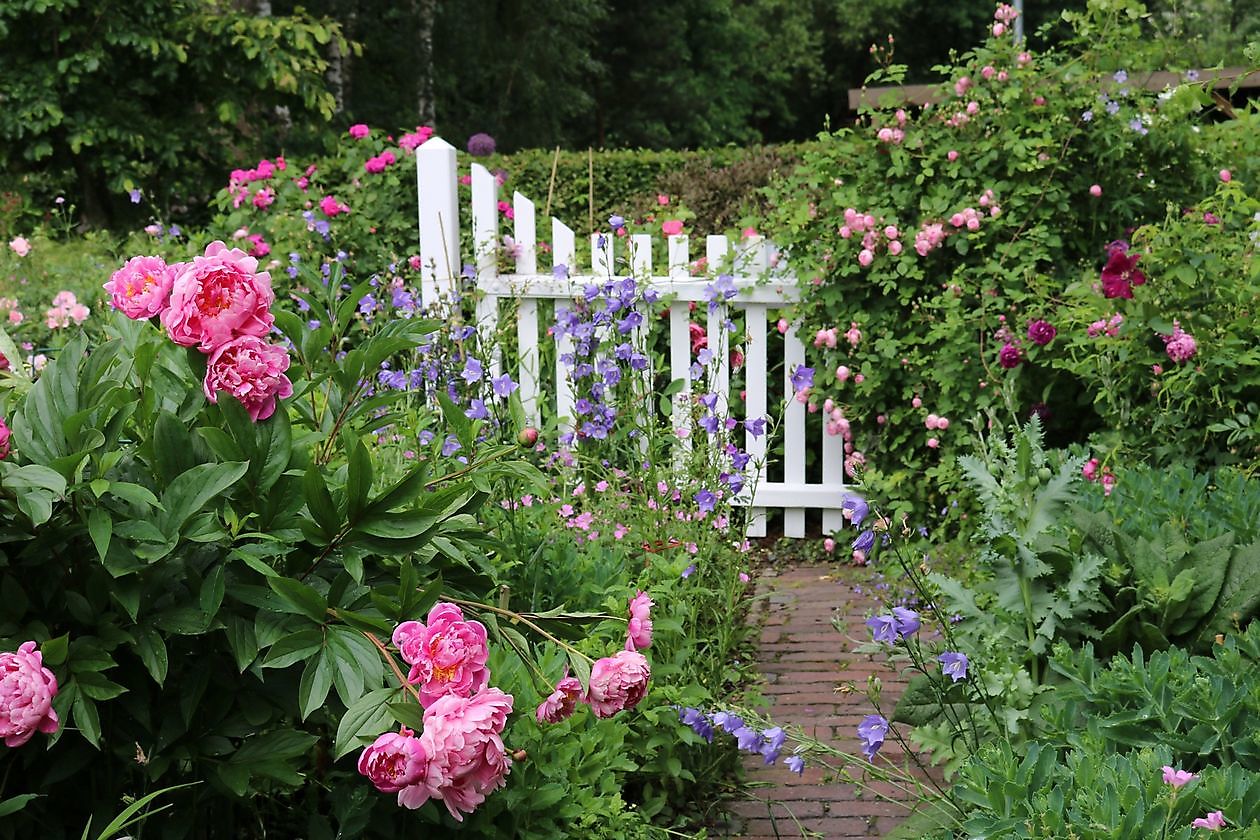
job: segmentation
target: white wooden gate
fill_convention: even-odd
[[[497,178],[483,166],[471,164],[471,215],[475,252],[471,261],[482,296],[477,309],[478,331],[488,339],[499,327],[499,299],[516,299],[520,394],[527,414],[538,424],[549,414],[564,428],[573,422],[573,385],[560,357],[573,351],[570,336],[556,337],[555,370],[540,371],[539,300],[571,300],[582,295],[585,285],[603,283],[615,276],[619,246],[628,252],[621,256],[639,283],[646,283],[669,302],[669,378],[685,383],[676,405],[684,405],[689,398],[692,347],[689,332],[692,302],[708,305],[710,280],[693,278],[688,235],[666,237],[667,274],[653,274],[653,237],[642,233],[620,238],[610,232],[591,234],[591,265],[588,273],[576,266],[576,234],[559,219],[550,218],[550,266],[539,266],[536,208],[531,200],[517,191],[512,197],[512,235],[517,251],[514,274],[499,274],[500,212]],[[780,335],[769,323],[770,313],[796,300],[798,292],[794,276],[771,270],[773,247],[754,235],[734,244],[721,235],[705,237],[704,256],[709,267],[730,265],[724,272],[733,276],[738,295],[705,312],[708,344],[717,356],[710,390],[719,396],[719,413],[724,413],[730,391],[730,373],[724,325],[729,315],[743,314],[745,407],[748,418],[767,417],[786,406],[776,439],[746,432],[745,449],[759,466],[757,480],[736,497],[736,503],[752,506],[748,535],[765,536],[767,509],[783,509],[785,536],[804,537],[806,509],[821,509],[824,534],[842,529],[841,505],[845,494],[842,438],[819,431],[820,481],[806,481],[806,406],[795,399],[790,373],[805,361],[805,347],[793,328]],[[464,264],[460,244],[456,149],[435,136],[416,149],[423,303],[426,307],[453,296]],[[782,475],[772,482],[765,466],[768,447],[775,439],[782,441]],[[773,360],[783,360],[784,382],[772,406],[767,382]],[[649,317],[638,330],[654,327]]]

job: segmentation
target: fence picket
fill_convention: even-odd
[[[472,186],[472,221],[476,274],[478,283],[482,284],[497,278],[498,244],[498,185],[496,177],[478,163],[471,166]],[[483,287],[476,309],[476,325],[482,348],[493,348],[489,356],[491,378],[502,375],[502,350],[494,338],[499,322],[499,303],[497,295]]]
[[[514,192],[513,199],[514,231],[514,241],[517,247],[516,272],[521,275],[531,275],[537,272],[537,244],[535,204],[520,192]]]
[[[767,387],[768,369],[767,336],[767,306],[759,304],[749,304],[745,310],[746,338],[745,376],[747,419],[767,418]],[[768,433],[755,436],[751,430],[746,433],[745,448],[758,472],[757,485],[767,481],[765,461]],[[749,515],[748,535],[756,538],[766,534],[766,510],[761,507],[751,507]],[[750,505],[756,497],[755,488],[749,495]]]
[[[824,420],[821,447],[822,471],[822,485],[829,487],[837,487],[838,504],[843,497],[844,474],[843,467],[844,452],[843,439],[840,435],[829,435],[826,430],[826,420]],[[823,508],[822,519],[822,529],[824,536],[841,530],[845,527],[841,510],[837,507]]]
[[[805,404],[796,399],[791,379],[793,372],[805,362],[805,349],[794,326],[789,328],[785,335],[784,398],[786,402],[784,442],[784,473],[785,483],[805,484]],[[803,537],[805,532],[804,508],[790,507],[784,510],[784,535],[791,537]]]
[[[711,386],[711,391],[718,395],[716,410],[721,415],[726,415],[729,405],[728,396],[730,385],[730,333],[726,327],[726,323],[730,317],[729,308],[725,302],[718,300],[715,306],[710,309],[707,322],[707,345],[715,355]],[[711,276],[716,270],[725,273],[723,264],[729,250],[729,241],[724,235],[711,235],[706,238],[706,262]]]
[[[416,149],[418,204],[419,247],[421,262],[421,297],[423,307],[437,306],[440,298],[451,299],[457,277],[461,267],[459,251],[459,216],[455,148],[435,135]]]

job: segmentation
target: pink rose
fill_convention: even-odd
[[[320,208],[323,213],[330,218],[343,213],[348,212],[349,208],[345,205],[338,202],[334,196],[330,195],[326,195],[320,202]]]
[[[395,629],[392,640],[403,658],[411,667],[407,680],[418,686],[422,705],[427,708],[444,695],[467,697],[486,687],[489,681],[487,631],[480,622],[465,620],[459,606],[443,602],[434,606],[428,615],[426,624],[414,621],[403,622]]]
[[[24,257],[28,255],[31,250],[31,243],[23,237],[18,236],[10,241],[9,246],[19,257]]]
[[[251,419],[256,422],[269,418],[275,412],[277,399],[290,396],[293,390],[291,382],[284,374],[290,363],[288,352],[283,346],[269,345],[257,336],[242,336],[219,346],[212,354],[209,360],[203,386],[208,401],[218,403],[218,391],[227,391],[247,409]]]
[[[650,666],[645,657],[636,651],[622,650],[613,656],[600,659],[593,666],[588,690],[584,699],[597,717],[608,718],[625,709],[632,708],[640,702],[646,694],[650,675]]]
[[[20,747],[32,738],[36,731],[51,734],[59,729],[59,719],[51,704],[58,691],[57,679],[53,673],[42,664],[42,656],[33,640],[21,644],[17,651],[0,653],[0,733],[7,747]]]
[[[556,684],[555,689],[536,709],[536,718],[539,723],[558,723],[573,715],[576,703],[582,692],[582,685],[576,677],[566,676]]]
[[[424,713],[424,730],[420,740],[429,758],[424,785],[407,789],[416,793],[405,798],[407,791],[400,793],[400,804],[410,808],[417,808],[430,798],[441,799],[455,820],[462,822],[464,814],[473,812],[485,799],[486,795],[503,786],[511,765],[501,738],[508,714],[512,711],[513,698],[496,688],[488,688],[469,698],[448,694],[437,699]]]
[[[399,793],[400,805],[404,797],[412,796],[406,790],[415,786],[422,785],[427,773],[429,757],[419,739],[414,736],[412,731],[403,726],[398,733],[388,732],[379,736],[373,744],[365,748],[358,761],[358,771],[369,779],[378,790],[385,793]]]
[[[665,236],[673,236],[681,234],[683,230],[683,222],[679,220],[667,220],[662,225],[662,231]]]
[[[161,313],[162,324],[173,341],[183,346],[197,346],[202,352],[211,353],[219,346],[241,336],[266,336],[275,321],[269,309],[274,300],[269,273],[258,271],[258,261],[238,248],[229,249],[221,240],[208,245],[204,256],[194,257],[193,262],[183,264],[173,281],[168,308]]]
[[[1220,179],[1223,183],[1229,183],[1232,179],[1232,174],[1230,170],[1226,169],[1222,169],[1218,174]]]
[[[626,646],[626,650],[638,650],[650,648],[653,625],[650,618],[650,608],[655,605],[646,592],[638,591],[636,595],[629,603],[629,617]]]
[[[0,417],[0,459],[6,458],[9,454],[11,450],[11,432],[4,419]]]
[[[370,134],[370,128],[365,124],[355,124],[350,127],[348,132],[351,137],[356,140],[362,139],[366,137]]]

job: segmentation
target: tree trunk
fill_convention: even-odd
[[[418,83],[417,118],[420,125],[436,126],[436,108],[434,82],[433,36],[438,4],[438,0],[413,0],[413,5],[417,18],[416,67],[419,74]]]

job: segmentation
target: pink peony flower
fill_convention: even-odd
[[[1207,814],[1206,817],[1198,818],[1192,821],[1192,827],[1197,828],[1202,828],[1212,831],[1217,831],[1226,826],[1226,822],[1221,811],[1215,811]]]
[[[939,440],[935,437],[927,439],[927,447],[935,449],[939,447]]]
[[[441,601],[430,610],[426,624],[414,621],[403,622],[394,631],[392,640],[403,658],[411,667],[407,680],[418,686],[422,705],[427,708],[446,695],[467,697],[485,688],[489,682],[487,631],[479,621],[466,621],[459,606]]]
[[[357,124],[350,126],[348,132],[351,137],[356,140],[366,138],[370,133],[370,128],[365,124]]]
[[[160,314],[167,306],[175,274],[182,268],[182,264],[167,266],[162,258],[155,256],[137,256],[132,258],[121,268],[113,273],[109,282],[103,288],[110,294],[112,307],[121,312],[127,317],[134,320],[146,319]]]
[[[404,798],[412,798],[415,794],[410,788],[423,786],[427,773],[429,758],[420,740],[415,737],[412,730],[402,727],[398,733],[388,732],[379,736],[373,744],[365,748],[358,761],[358,771],[369,779],[378,790],[384,793],[398,793],[400,805]]]
[[[161,313],[162,324],[173,341],[183,346],[197,346],[202,352],[210,353],[223,344],[241,336],[267,336],[275,320],[269,309],[274,300],[269,273],[257,271],[259,261],[239,249],[229,249],[221,240],[208,245],[204,256],[194,257],[192,263],[184,263],[174,278],[168,308]]]
[[[1103,191],[1100,185],[1096,184],[1092,184],[1089,190],[1090,195],[1096,198],[1101,196]]]
[[[429,760],[424,783],[400,793],[400,804],[409,808],[418,808],[430,798],[441,799],[454,819],[462,822],[464,814],[473,812],[491,792],[504,786],[511,764],[501,738],[508,714],[512,712],[513,698],[497,688],[488,688],[469,698],[448,694],[437,699],[424,712],[424,730],[420,739]]]
[[[30,740],[36,731],[51,734],[59,729],[59,719],[52,707],[52,701],[59,691],[56,676],[42,664],[42,655],[33,640],[21,644],[16,652],[0,652],[0,734],[6,746],[12,748],[22,746]]]
[[[278,399],[290,396],[293,390],[291,382],[284,374],[290,363],[288,352],[283,346],[269,345],[262,339],[255,336],[242,336],[219,346],[210,356],[203,385],[204,391],[210,403],[218,403],[218,391],[227,391],[245,407],[254,422],[265,420],[274,413]]]
[[[1179,770],[1167,765],[1162,767],[1163,773],[1163,781],[1173,787],[1178,789],[1184,786],[1198,777],[1194,774],[1187,771]]]
[[[650,608],[655,604],[644,591],[638,591],[636,595],[629,603],[629,612],[630,616],[628,624],[626,650],[638,650],[650,648],[653,625],[650,618]]]
[[[20,257],[26,257],[30,252],[32,247],[30,241],[20,236],[10,240],[9,247]]]
[[[1221,181],[1225,183],[1229,183],[1232,179],[1232,174],[1230,170],[1226,169],[1222,169],[1218,174]]]
[[[4,419],[0,417],[0,459],[6,458],[9,454],[11,450],[11,432]]]
[[[536,718],[539,723],[559,723],[572,715],[582,691],[582,685],[576,677],[566,676],[556,684],[555,689],[536,709]]]
[[[684,226],[682,221],[678,220],[668,220],[661,224],[662,231],[665,236],[673,236],[681,234]]]
[[[613,656],[600,659],[593,666],[590,679],[590,684],[584,699],[597,717],[608,718],[625,709],[632,708],[640,702],[646,694],[650,677],[650,665],[644,656],[636,651],[622,650]]]

